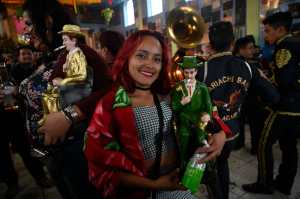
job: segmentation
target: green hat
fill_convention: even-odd
[[[201,66],[201,64],[200,62],[199,64],[196,56],[185,56],[183,57],[183,61],[182,63],[178,63],[181,68],[184,69],[199,68],[197,67]]]

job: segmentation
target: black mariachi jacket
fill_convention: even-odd
[[[273,70],[275,77],[275,82],[280,93],[281,99],[279,104],[276,110],[289,113],[300,113],[300,39],[291,35],[287,35],[282,38],[276,43],[275,50],[273,56]]]
[[[270,103],[275,103],[279,101],[279,94],[269,81],[260,76],[258,70],[239,58],[235,57],[229,52],[225,52],[221,53],[218,53],[212,56],[205,65],[205,66],[199,69],[197,76],[198,80],[206,83],[210,93],[213,105],[217,106],[219,114],[223,121],[231,128],[232,131],[236,136],[239,132],[239,118],[241,106],[245,99],[248,89],[250,85],[256,89],[258,94],[266,101]]]

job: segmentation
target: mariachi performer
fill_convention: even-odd
[[[48,84],[47,90],[43,93],[42,97],[43,111],[44,115],[42,119],[38,122],[41,127],[46,117],[49,113],[55,112],[59,112],[65,107],[89,95],[91,91],[91,84],[88,80],[88,74],[89,70],[85,56],[81,49],[77,45],[79,40],[84,39],[84,35],[80,30],[80,26],[67,24],[63,26],[63,30],[58,33],[62,34],[63,44],[68,52],[65,63],[62,65],[64,74],[60,77],[54,78],[51,83]]]
[[[264,127],[259,141],[257,158],[258,160],[258,174],[256,182],[249,184],[245,184],[241,187],[247,192],[265,194],[273,194],[275,190],[281,194],[283,198],[289,198],[288,195],[292,194],[292,190],[299,166],[298,162],[297,138],[299,134],[300,125],[300,59],[299,55],[300,47],[300,39],[295,36],[290,34],[291,27],[293,22],[293,18],[290,12],[278,12],[267,17],[263,22],[265,30],[265,39],[275,47],[272,61],[273,79],[280,96],[279,103],[269,109],[270,113],[266,119]],[[276,176],[275,178],[274,171],[273,146],[278,140],[282,155],[282,159]]]

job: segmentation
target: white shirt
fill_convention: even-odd
[[[195,79],[192,83],[191,80],[187,79],[184,80],[185,86],[188,92],[188,96],[192,97],[195,90],[196,81]]]

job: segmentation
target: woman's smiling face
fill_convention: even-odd
[[[162,67],[162,48],[160,42],[155,38],[151,36],[145,36],[142,41],[140,45],[138,46],[136,50],[130,58],[128,63],[129,73],[134,81],[136,86],[144,88],[149,88],[155,81],[158,77]]]

